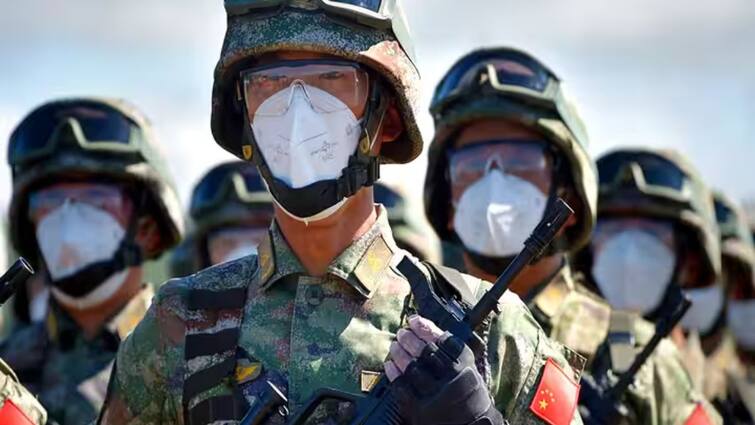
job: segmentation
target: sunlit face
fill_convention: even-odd
[[[33,191],[29,197],[28,213],[30,221],[36,226],[43,218],[66,202],[80,202],[100,209],[112,215],[121,226],[127,227],[133,211],[133,204],[123,188],[116,185],[84,182],[61,182]]]

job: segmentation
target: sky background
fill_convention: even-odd
[[[549,65],[566,83],[568,92],[577,102],[591,136],[591,153],[596,156],[616,146],[640,144],[676,148],[688,155],[711,185],[723,189],[736,199],[755,198],[755,4],[750,0],[637,0],[618,2],[595,0],[548,1],[544,0],[405,0],[407,13],[415,39],[424,89],[422,128],[428,142],[432,136],[432,124],[426,107],[435,84],[456,58],[479,46],[508,45],[526,49]],[[15,124],[32,108],[51,98],[86,94],[122,97],[131,100],[151,118],[174,173],[183,201],[187,202],[193,184],[212,164],[232,158],[214,143],[209,128],[212,71],[218,56],[225,28],[223,3],[216,0],[135,0],[117,2],[97,0],[25,0],[0,4],[0,138],[5,144]],[[423,157],[409,167],[389,166],[382,171],[386,180],[410,182],[409,192],[420,194],[426,161]],[[10,173],[4,165],[0,171],[0,206],[6,207],[10,191]],[[0,159],[5,165],[6,145],[2,145]]]

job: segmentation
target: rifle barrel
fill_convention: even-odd
[[[26,281],[34,272],[34,270],[28,262],[23,257],[19,257],[14,263],[0,278],[0,306],[2,306],[15,292],[20,284]]]

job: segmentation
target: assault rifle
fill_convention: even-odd
[[[19,286],[25,282],[30,276],[34,274],[34,270],[31,266],[23,257],[19,257],[14,263],[0,278],[0,307],[15,293]]]
[[[558,199],[546,213],[544,218],[525,242],[523,250],[519,253],[499,277],[489,291],[470,309],[466,309],[457,299],[438,296],[428,284],[427,279],[407,257],[402,260],[398,268],[410,282],[419,314],[433,321],[440,328],[451,333],[474,349],[484,343],[474,330],[492,313],[499,314],[499,300],[513,281],[528,265],[537,261],[574,211],[563,200]],[[326,400],[354,403],[356,412],[349,425],[399,425],[403,423],[402,412],[404,408],[403,402],[392,389],[390,381],[383,375],[367,395],[363,396],[328,388],[319,390],[287,425],[300,425],[305,423]],[[253,404],[241,422],[242,425],[259,425],[264,423],[273,415],[285,415],[286,398],[272,383],[268,382],[268,390],[257,402]]]
[[[630,413],[622,401],[624,394],[633,382],[637,373],[646,362],[663,339],[667,337],[682,318],[692,304],[677,285],[673,285],[668,297],[664,305],[669,307],[669,312],[656,322],[654,335],[635,358],[629,368],[616,379],[611,370],[606,341],[601,347],[596,356],[593,375],[584,374],[581,381],[580,406],[583,421],[586,425],[611,424],[620,424],[622,418],[627,418]]]

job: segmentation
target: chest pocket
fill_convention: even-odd
[[[200,425],[220,421],[229,421],[240,420],[246,412],[248,405],[235,381],[236,355],[248,284],[241,287],[221,290],[193,289],[189,294],[187,308],[192,311],[194,320],[187,321],[185,340],[184,356],[186,367],[182,396],[184,423],[188,425]],[[200,394],[221,387],[220,391],[213,391],[222,395],[213,395],[195,404],[191,404]],[[189,364],[203,364],[203,367],[191,368]]]

